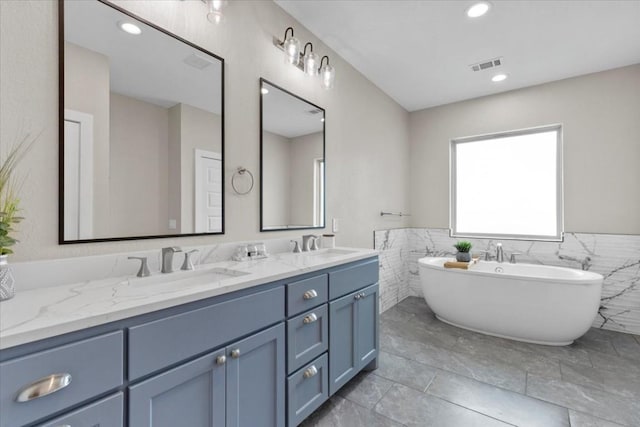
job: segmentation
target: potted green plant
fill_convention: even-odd
[[[458,241],[454,246],[457,250],[456,256],[456,260],[460,262],[471,262],[471,256],[470,251],[472,247],[471,243],[467,241]]]
[[[31,146],[35,139],[30,139],[28,134],[21,142],[13,147],[8,153],[6,158],[0,162],[0,301],[12,298],[15,294],[15,288],[14,279],[8,261],[8,256],[13,253],[11,248],[18,240],[14,237],[15,227],[23,218],[19,216],[18,180],[15,176],[15,171],[18,164]]]

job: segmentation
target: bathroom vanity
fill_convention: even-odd
[[[177,426],[296,426],[361,370],[376,368],[378,352],[378,258],[372,250],[327,250],[312,254],[282,254],[260,261],[226,262],[202,266],[192,272],[176,273],[173,287],[169,275],[156,276],[162,282],[144,281],[148,278],[120,278],[27,291],[2,304],[0,338],[0,426]],[[207,272],[238,272],[221,279]],[[40,307],[21,310],[30,301]],[[57,390],[41,396],[44,391]]]

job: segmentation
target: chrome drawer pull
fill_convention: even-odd
[[[357,294],[353,297],[357,300],[361,299],[362,295],[361,294]]]
[[[305,324],[309,324],[314,322],[317,321],[318,318],[316,314],[315,313],[311,313],[303,318],[303,323]]]
[[[312,365],[312,366],[305,370],[303,376],[307,379],[312,377],[316,375],[318,372],[317,367],[316,369],[315,365]]]
[[[303,299],[305,300],[309,300],[317,297],[318,295],[315,289],[313,289],[306,291],[303,295]]]
[[[240,351],[239,349],[235,349],[231,351],[231,354],[232,358],[236,359],[240,357]]]
[[[59,427],[71,427],[71,425],[67,424],[62,425],[56,426]]]
[[[70,385],[72,378],[69,373],[61,373],[55,374],[40,379],[22,389],[18,394],[16,398],[16,402],[27,402],[58,391]]]
[[[216,358],[216,363],[219,365],[224,365],[226,362],[226,357],[225,355],[221,355]]]

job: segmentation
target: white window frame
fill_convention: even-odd
[[[563,241],[564,236],[563,175],[563,148],[562,127],[561,123],[543,126],[502,132],[457,138],[450,140],[450,237],[484,238],[520,240]],[[458,144],[523,135],[529,135],[537,133],[549,132],[550,131],[557,131],[556,156],[556,227],[557,233],[553,235],[508,234],[492,233],[458,232],[456,223],[457,213],[457,198],[456,191],[457,187],[456,150]],[[499,189],[499,183],[481,182],[477,185],[489,185]],[[505,179],[515,179],[518,177],[505,177]]]

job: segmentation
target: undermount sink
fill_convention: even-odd
[[[345,249],[320,249],[322,250],[315,251],[305,252],[305,256],[309,257],[326,258],[334,257],[339,256],[351,254],[355,253],[357,251]]]
[[[250,273],[224,268],[215,267],[217,268],[205,268],[187,271],[183,271],[181,270],[165,274],[157,274],[147,277],[131,279],[132,284],[141,285],[154,285],[187,281],[201,280],[205,280],[208,282],[217,282],[222,280],[247,275]]]

